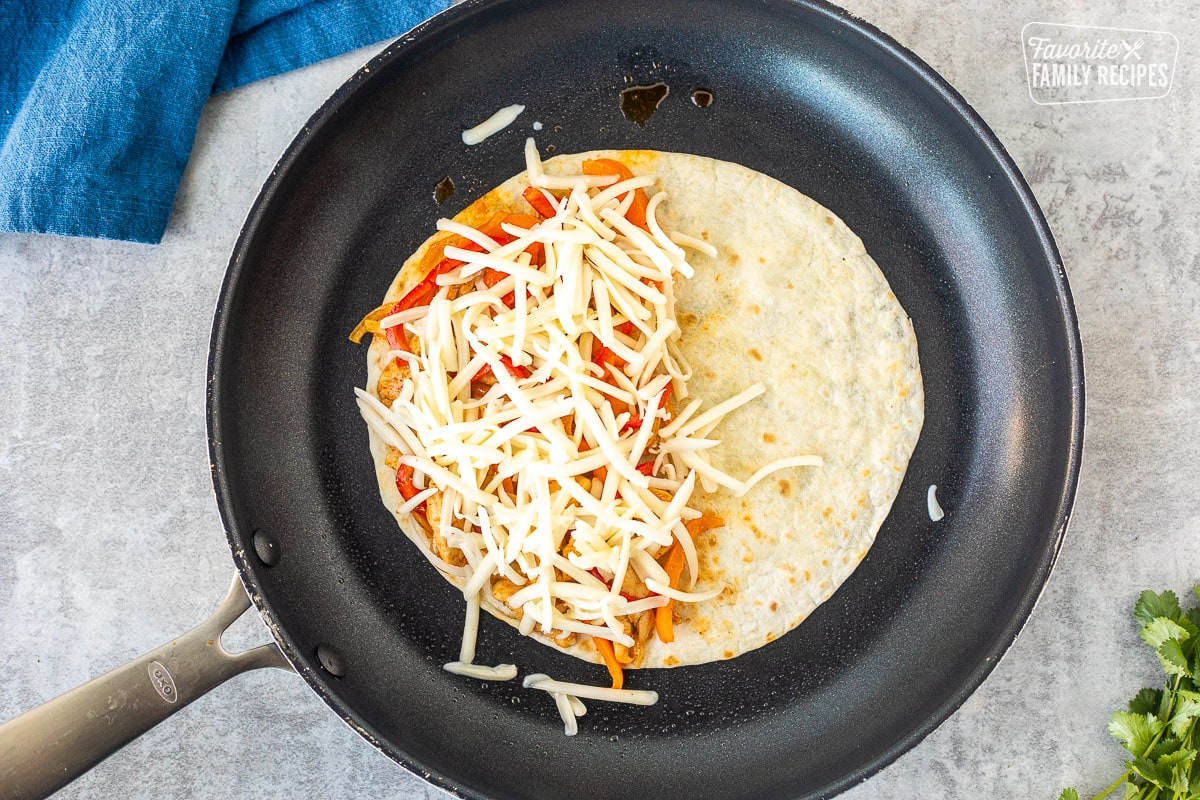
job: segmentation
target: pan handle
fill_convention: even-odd
[[[245,671],[268,667],[293,669],[274,642],[237,654],[230,654],[221,646],[220,637],[251,605],[236,575],[228,594],[212,616],[182,636],[147,653],[133,661],[64,694],[0,726],[0,797],[4,800],[29,800],[50,795],[149,729],[230,678]]]

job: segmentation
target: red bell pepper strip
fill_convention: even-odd
[[[591,574],[611,589],[611,583],[604,578],[597,568],[592,568],[590,571]],[[619,592],[622,597],[631,602],[638,599],[623,591]]]
[[[636,430],[640,428],[643,422],[641,416],[633,415],[622,428],[620,432],[622,434],[632,430]],[[663,391],[657,408],[661,410],[665,405],[672,393],[673,383],[667,383]]]
[[[428,305],[436,295],[438,288],[436,281],[437,276],[447,273],[465,262],[444,256],[445,246],[458,246],[463,249],[482,253],[483,247],[477,243],[456,237],[448,237],[442,245],[430,248],[423,260],[423,264],[432,264],[422,279],[411,289],[392,308],[389,315],[410,309]],[[411,352],[401,326],[393,326],[383,331],[392,349]],[[504,245],[513,238],[499,228],[499,221],[493,220],[485,227],[490,228],[491,232],[483,231]],[[442,253],[442,257],[438,258],[438,253]]]
[[[502,365],[515,379],[526,379],[530,377],[530,373],[525,367],[514,364],[507,356],[500,356],[499,359]],[[483,376],[492,372],[490,365],[484,363],[480,369],[471,379],[476,380]],[[535,428],[530,430],[537,430]]]
[[[414,469],[411,465],[401,464],[397,469],[395,479],[396,486],[401,495],[406,501],[411,499],[419,493],[413,482]],[[423,501],[414,510],[425,514],[425,504]]]

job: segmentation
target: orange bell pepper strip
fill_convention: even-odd
[[[611,349],[604,345],[600,344],[593,351],[592,358],[592,362],[604,369],[606,364],[610,364],[619,369],[623,369],[627,362]],[[631,336],[634,328],[633,321],[628,321],[616,327],[615,330],[627,336]]]
[[[540,189],[532,186],[525,189],[522,196],[536,212],[545,218],[550,218],[556,215],[557,211]]]
[[[379,321],[392,313],[391,308],[395,305],[392,303],[385,303],[365,315],[348,337],[353,344],[360,344],[365,333],[380,334]]]
[[[674,589],[678,586],[685,562],[681,544],[677,540],[672,543],[662,564],[669,578],[669,586]],[[660,641],[664,643],[670,643],[674,641],[672,610],[673,600],[668,599],[667,604],[655,609],[655,621],[656,633]]]
[[[634,176],[631,170],[621,162],[611,159],[591,159],[582,161],[582,168],[585,175],[617,175],[620,180],[631,180]],[[626,219],[635,226],[648,231],[646,219],[646,211],[648,203],[648,199],[644,190],[640,188],[634,191],[634,199],[626,215]]]
[[[593,636],[592,639],[606,666],[611,677],[613,689],[623,689],[623,672],[620,663],[617,661],[612,643],[608,640],[600,637]]]
[[[685,562],[682,546],[679,541],[675,539],[661,563],[668,576],[670,588],[678,588]],[[655,621],[656,633],[660,641],[669,643],[674,641],[672,609],[674,601],[669,599],[666,605],[655,609]],[[710,529],[724,526],[723,518],[706,514],[698,518],[687,522],[685,526],[693,537]]]

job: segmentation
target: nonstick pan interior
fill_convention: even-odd
[[[284,157],[255,205],[231,263],[213,337],[209,421],[217,495],[239,568],[291,661],[322,698],[375,746],[433,782],[468,796],[552,798],[823,797],[866,776],[910,747],[963,702],[1012,641],[1042,588],[1061,540],[1078,470],[1083,398],[1079,343],[1066,280],[1042,216],[1007,155],[970,109],[930,69],[867,25],[817,3],[686,0],[654,2],[555,0],[548,2],[468,2],[435,19],[373,60],[318,112]],[[926,393],[925,427],[898,499],[872,550],[848,582],[795,631],[746,656],[706,666],[632,674],[630,684],[659,691],[660,704],[646,709],[591,703],[576,738],[565,738],[550,697],[509,684],[486,684],[445,674],[440,665],[458,655],[462,597],[424,563],[380,504],[352,387],[365,384],[365,353],[345,338],[362,314],[376,305],[402,261],[433,229],[434,222],[523,168],[521,144],[536,119],[543,154],[610,148],[673,150],[736,161],[786,182],[833,210],[861,236],[916,326]],[[603,683],[604,671],[538,645],[489,617],[480,624],[479,663],[506,661],[569,680]],[[624,118],[619,103],[622,88],[659,81],[671,91],[643,129]],[[518,123],[477,147],[462,146],[459,133],[510,102],[527,105]],[[948,516],[936,524],[927,517],[925,489],[935,482]],[[458,190],[440,207],[433,187],[449,175]],[[695,88],[713,93],[706,109],[690,100]]]

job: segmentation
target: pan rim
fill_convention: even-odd
[[[824,0],[770,0],[767,8],[803,8],[860,37],[933,92],[984,147],[1013,192],[1050,268],[1065,337],[1070,388],[1070,439],[1062,488],[1046,529],[1055,531],[1042,548],[1028,585],[979,663],[933,712],[916,723],[875,758],[828,784],[818,796],[832,797],[870,778],[916,745],[945,722],[979,688],[1025,627],[1045,588],[1063,543],[1076,493],[1082,460],[1085,405],[1082,340],[1064,265],[1048,223],[1029,186],[1009,152],[979,114],[952,85],[920,57],[874,25]],[[206,403],[206,432],[215,499],[237,570],[247,592],[288,662],[327,706],[370,745],[422,779],[460,798],[488,800],[488,796],[462,785],[406,754],[363,720],[357,712],[330,691],[330,682],[312,664],[313,655],[302,653],[291,635],[278,623],[274,608],[262,593],[257,576],[258,568],[245,546],[250,532],[238,531],[226,461],[219,392],[225,348],[232,316],[230,310],[246,267],[247,256],[284,179],[299,157],[365,81],[372,79],[389,62],[420,46],[423,41],[485,9],[513,4],[520,0],[465,0],[433,16],[385,46],[332,93],[310,117],[275,164],[249,210],[233,250],[217,299],[207,364]]]

